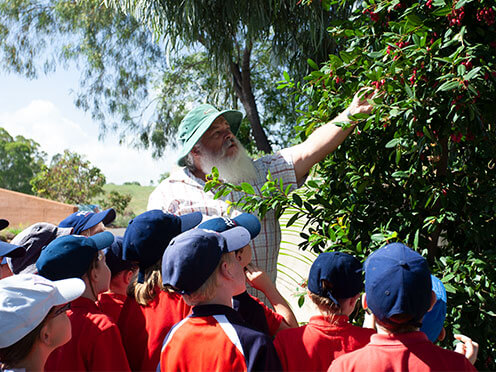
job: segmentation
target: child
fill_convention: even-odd
[[[129,287],[128,295],[121,312],[118,323],[121,332],[123,344],[127,354],[130,366],[133,371],[155,371],[159,361],[161,345],[165,336],[173,325],[189,314],[190,308],[179,295],[163,287],[160,271],[161,260],[164,251],[172,238],[187,230],[196,226],[201,222],[202,216],[199,212],[184,215],[179,217],[157,210],[152,210],[143,213],[130,221],[124,235],[123,244],[123,259],[138,262],[139,270],[137,281],[132,283]]]
[[[77,235],[92,236],[98,233],[105,231],[105,225],[107,225],[116,219],[116,213],[114,209],[111,208],[104,211],[96,213],[87,211],[81,211],[73,213],[60,222],[58,226],[64,228],[69,227],[73,228],[72,234]]]
[[[349,316],[353,311],[363,289],[362,265],[354,256],[341,252],[326,252],[319,255],[311,266],[308,279],[308,295],[319,311],[318,315],[312,316],[308,324],[298,328],[283,330],[277,334],[274,343],[284,371],[326,371],[334,359],[341,355],[358,349],[366,345],[374,331],[370,329],[358,327],[349,323]]]
[[[246,291],[244,270],[236,258],[235,251],[246,246],[251,240],[250,233],[243,227],[235,227],[221,233],[200,229],[195,229],[182,234],[172,240],[165,252],[162,262],[162,276],[164,285],[168,285],[180,292],[187,303],[193,307],[192,315],[175,325],[166,338],[162,348],[158,370],[163,371],[259,371],[280,370],[281,366],[271,340],[269,336],[246,326],[239,314],[232,307],[232,297]]]
[[[98,305],[102,312],[109,316],[117,324],[122,308],[127,297],[127,289],[137,271],[138,267],[136,263],[122,259],[122,247],[123,237],[115,237],[114,241],[110,247],[105,249],[105,253],[106,263],[110,270],[111,274],[111,278],[109,291],[100,294],[98,300]]]
[[[431,279],[427,261],[417,253],[400,243],[393,243],[380,248],[369,256],[365,263],[365,292],[364,305],[370,309],[375,319],[378,333],[371,336],[371,342],[363,348],[337,358],[331,365],[329,371],[476,371],[466,357],[453,351],[443,349],[431,343],[425,334],[419,331],[423,317],[436,301],[436,296],[432,291]]]
[[[7,257],[21,257],[25,255],[25,249],[22,247],[15,244],[10,244],[0,240],[0,279],[2,279],[13,275],[13,274],[9,266],[7,261]],[[0,230],[4,229],[9,225],[8,221],[4,219],[0,219]]]
[[[54,282],[33,274],[22,274],[14,277],[10,277],[0,281],[0,370],[43,371],[47,358],[54,349],[70,341],[71,335],[71,325],[65,311],[70,303],[81,295],[85,288],[84,283],[79,279],[68,279]]]
[[[255,297],[251,296],[247,291],[233,297],[233,307],[249,325],[262,332],[274,336],[280,330],[299,326],[293,312],[272,281],[267,274],[251,264],[252,254],[251,245],[247,246],[235,251],[235,256],[241,266],[245,268],[245,274],[250,285],[264,294],[270,302],[275,310],[270,309],[261,301]],[[213,218],[199,225],[198,228],[220,232],[225,231],[236,226],[241,226],[246,228],[250,233],[251,240],[259,234],[261,226],[257,217],[248,213],[244,213],[232,219],[224,217]]]
[[[110,281],[110,271],[105,262],[105,256],[101,250],[110,246],[114,240],[114,236],[109,232],[103,232],[90,237],[69,235],[58,238],[47,245],[42,251],[36,264],[39,274],[51,280],[57,280],[74,277],[80,278],[85,282],[86,288],[81,297],[73,302],[68,314],[71,321],[73,336],[70,342],[54,351],[46,363],[46,369],[53,371],[129,371],[129,367],[122,344],[119,330],[113,321],[99,309],[96,303],[97,295],[108,290]]]

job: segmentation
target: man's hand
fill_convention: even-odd
[[[372,98],[375,94],[374,91],[369,88],[360,90],[356,93],[351,103],[345,111],[348,116],[355,115],[360,113],[364,113],[368,114],[372,111],[373,107],[367,100]]]
[[[247,279],[249,284],[254,288],[263,292],[264,293],[270,288],[275,286],[269,277],[268,274],[251,263],[249,263],[245,268],[245,275]]]
[[[474,365],[477,357],[479,346],[476,342],[471,340],[469,337],[459,334],[455,334],[454,337],[461,342],[456,345],[455,352],[462,354]]]

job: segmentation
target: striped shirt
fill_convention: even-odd
[[[215,191],[204,192],[205,181],[194,176],[187,168],[180,168],[172,173],[169,177],[160,183],[150,196],[147,209],[160,209],[166,212],[178,215],[199,211],[205,216],[234,218],[242,212],[233,208],[228,212],[229,205],[226,201],[238,201],[243,194],[237,192],[233,192],[225,198],[214,200]],[[251,243],[253,254],[253,263],[269,274],[270,279],[275,282],[277,274],[277,262],[281,238],[280,224],[276,218],[273,210],[269,210],[261,223],[261,232]],[[285,149],[275,154],[262,157],[254,161],[257,176],[255,181],[252,185],[255,191],[259,194],[261,188],[267,180],[269,170],[273,179],[282,179],[284,190],[289,184],[292,191],[298,186],[292,158],[289,149]],[[265,301],[265,297],[261,292],[249,290],[253,295]]]

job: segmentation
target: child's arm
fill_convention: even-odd
[[[275,311],[283,317],[283,322],[278,330],[289,328],[298,327],[298,324],[294,314],[289,306],[267,274],[267,273],[250,263],[246,266],[245,271],[246,276],[249,283],[252,287],[263,292],[272,305]]]
[[[461,342],[456,345],[455,351],[463,355],[474,365],[477,358],[479,344],[474,341],[472,341],[469,337],[459,334],[454,335],[454,337]]]

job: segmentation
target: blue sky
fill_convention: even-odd
[[[117,136],[109,132],[103,141],[98,141],[99,131],[98,124],[92,121],[91,116],[76,108],[73,101],[79,86],[79,78],[76,71],[65,71],[61,69],[47,76],[41,75],[37,80],[30,80],[15,74],[10,74],[0,71],[0,127],[4,128],[13,136],[20,135],[34,140],[40,144],[41,149],[48,154],[48,161],[55,154],[67,149],[83,155],[95,166],[101,169],[109,183],[121,184],[127,181],[137,181],[144,185],[149,185],[151,180],[156,184],[160,174],[171,169],[174,163],[175,152],[171,151],[167,152],[162,159],[153,160],[150,151],[138,150],[118,144]]]

